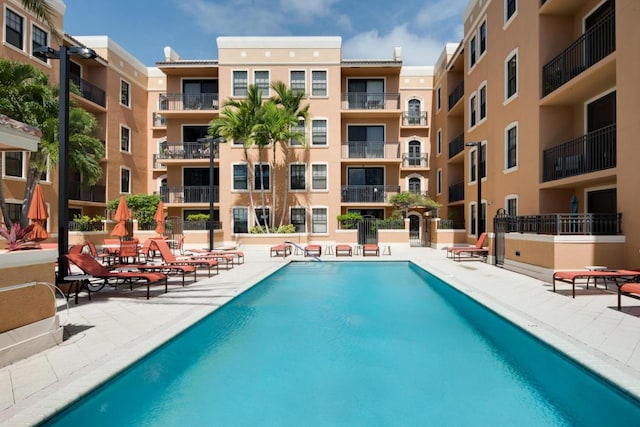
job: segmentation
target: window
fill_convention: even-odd
[[[120,192],[123,193],[131,193],[131,173],[130,169],[125,168],[121,168],[121,185]]]
[[[121,126],[121,151],[125,152],[129,152],[131,151],[131,147],[130,142],[131,130],[125,126]]]
[[[312,190],[328,190],[327,179],[327,170],[328,166],[325,164],[312,164],[311,169],[312,180],[311,187]]]
[[[130,90],[130,85],[127,81],[121,80],[121,85],[120,89],[121,93],[120,96],[120,103],[125,106],[130,107],[130,95],[131,97]]]
[[[506,99],[510,98],[517,93],[517,53],[515,53],[506,61]]]
[[[415,140],[411,140],[408,144],[408,151],[406,161],[406,166],[422,166],[422,160],[421,145],[420,141]]]
[[[486,178],[486,172],[487,152],[487,148],[486,144],[484,144],[480,147],[481,151],[481,160],[479,163],[479,174],[480,178]]]
[[[305,145],[304,143],[306,138],[305,131],[305,120],[302,118],[298,118],[298,123],[296,126],[292,126],[291,129],[292,134],[297,135],[296,137],[290,139],[289,144],[291,146],[296,146],[300,147]]]
[[[475,65],[476,61],[476,38],[475,36],[470,40],[469,49],[469,59],[470,63],[469,68],[471,68]]]
[[[290,190],[306,190],[306,164],[290,164]]]
[[[257,218],[258,224],[261,226],[269,226],[271,225],[270,214],[270,209],[267,207],[256,207],[254,213],[255,211],[255,218]]]
[[[35,52],[35,50],[41,47],[45,47],[49,45],[48,40],[48,34],[42,29],[34,25],[32,27],[32,55],[36,58],[45,63],[47,63],[48,59],[45,55],[41,53]]]
[[[476,203],[471,203],[469,207],[470,209],[470,234],[475,236],[476,232],[477,221],[476,218]]]
[[[323,119],[312,119],[312,139],[311,143],[315,146],[327,146],[327,120]]]
[[[312,71],[312,96],[327,96],[327,71]]]
[[[233,190],[248,190],[248,164],[233,164]]]
[[[486,50],[486,43],[487,45],[486,37],[487,25],[485,20],[480,26],[479,29],[479,56],[481,56]]]
[[[436,148],[436,152],[438,155],[442,153],[442,129],[438,129],[437,134]]]
[[[254,189],[257,190],[262,190],[260,189],[268,190],[270,181],[269,176],[269,164],[259,164],[254,166],[254,174],[255,172],[254,181]]]
[[[517,202],[518,200],[516,196],[507,196],[505,204],[505,212],[507,216],[517,216]]]
[[[506,129],[506,147],[505,151],[506,155],[506,170],[517,166],[517,145],[518,135],[517,128],[518,130],[517,124]]]
[[[261,92],[263,97],[267,97],[270,96],[270,88],[269,71],[254,71],[254,82],[257,89]]]
[[[290,71],[290,87],[294,94],[300,93],[304,94],[306,90],[306,80],[305,71]]]
[[[408,179],[408,192],[418,194],[422,193],[421,192],[421,181],[418,177],[413,177]]]
[[[470,160],[469,164],[470,170],[469,169],[470,175],[470,182],[472,182],[476,181],[477,177],[477,167],[476,154],[477,154],[476,150],[472,150],[470,153]]]
[[[247,71],[233,71],[233,96],[247,96],[248,78]]]
[[[232,210],[233,232],[236,233],[248,233],[248,209],[245,207],[234,207]]]
[[[301,207],[295,208],[292,207],[290,217],[291,215],[291,224],[295,226],[295,231],[299,233],[306,232],[306,209]]]
[[[442,169],[438,169],[437,171],[436,180],[436,190],[437,194],[441,194],[442,192]]]
[[[7,214],[6,215],[11,221],[15,223],[19,223],[21,215],[22,205],[21,203],[6,203],[7,210]]]
[[[385,158],[385,128],[381,125],[348,125],[347,129],[348,153],[348,158]]]
[[[483,120],[486,116],[487,113],[486,108],[486,103],[487,87],[485,83],[480,89],[479,92],[479,120]]]
[[[469,127],[472,127],[476,125],[477,118],[476,107],[476,97],[475,95],[470,98],[469,112],[470,116],[469,117]]]
[[[441,89],[439,86],[437,89],[436,96],[436,100],[437,110],[439,111],[441,108]]]
[[[11,45],[21,50],[25,49],[24,48],[24,18],[20,16],[11,10],[7,8],[5,11],[5,41]]]
[[[328,215],[327,212],[327,208],[312,208],[312,218],[311,233],[328,233],[327,220]]]
[[[4,167],[4,175],[7,176],[23,178],[24,169],[23,152],[4,152],[4,159],[5,162]]]
[[[406,120],[406,123],[410,125],[423,125],[422,121],[421,102],[419,99],[412,99],[408,101],[408,112]]]
[[[517,9],[517,0],[505,0],[505,22],[509,21],[510,19],[515,13]]]

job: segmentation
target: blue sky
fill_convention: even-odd
[[[155,0],[151,2],[136,0],[65,0],[67,7],[64,24],[65,33],[78,36],[107,35],[146,65],[151,66],[164,59],[163,48],[169,45],[185,59],[217,59],[216,36],[342,36],[343,57],[347,59],[391,59],[394,46],[401,46],[404,65],[434,65],[446,42],[459,42],[463,36],[462,15],[468,0],[299,0]]]

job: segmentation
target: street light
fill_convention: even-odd
[[[198,138],[196,142],[205,143],[209,143],[209,185],[211,186],[211,190],[209,200],[209,251],[213,251],[214,247],[214,149],[217,144],[226,142],[226,139],[222,137],[216,138]]]
[[[68,249],[68,207],[67,178],[68,168],[67,164],[68,154],[69,120],[69,89],[70,57],[76,55],[86,59],[92,59],[97,57],[96,51],[86,47],[61,45],[58,51],[48,46],[44,46],[34,49],[34,53],[39,53],[51,59],[59,59],[59,113],[58,136],[59,145],[58,174],[59,187],[58,202],[58,282],[62,281],[68,268],[68,264],[65,256]]]
[[[481,231],[481,220],[480,216],[481,208],[481,184],[480,167],[482,160],[482,142],[468,142],[464,145],[471,147],[476,147],[477,155],[476,175],[477,183],[477,196],[476,219],[476,235],[480,237]]]

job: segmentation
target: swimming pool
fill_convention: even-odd
[[[368,425],[632,425],[640,416],[639,404],[506,321],[418,267],[406,262],[363,263],[363,262],[292,263],[220,309],[47,423],[51,425]]]

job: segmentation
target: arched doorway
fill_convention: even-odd
[[[409,240],[410,246],[424,246],[424,241],[423,237],[424,233],[424,221],[419,214],[411,214],[408,216],[409,220]]]

